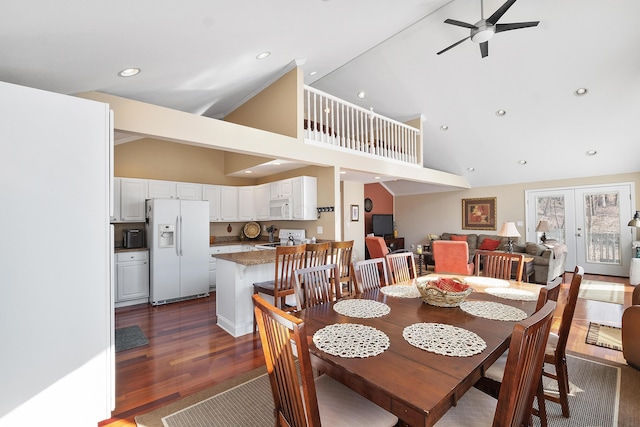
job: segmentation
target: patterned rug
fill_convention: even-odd
[[[619,327],[590,322],[588,332],[586,338],[586,343],[614,350],[622,351],[621,334],[621,328]]]
[[[591,280],[583,280],[580,287],[579,294],[580,298],[617,304],[624,304],[624,290],[625,288],[623,284],[619,283],[604,282]]]

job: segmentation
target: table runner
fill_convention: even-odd
[[[460,309],[475,316],[492,320],[511,321],[520,321],[525,319],[529,316],[524,311],[518,308],[496,302],[478,301],[465,301],[460,304]]]
[[[364,358],[380,354],[389,348],[389,338],[385,333],[369,326],[358,324],[343,323],[329,325],[318,330],[313,336],[313,341],[317,348],[331,355],[347,358]]]
[[[359,318],[369,318],[382,317],[390,312],[390,307],[383,303],[377,301],[364,299],[352,299],[348,300],[343,300],[336,303],[332,308],[338,313],[345,316]]]
[[[478,335],[468,330],[450,325],[435,323],[417,323],[406,327],[403,331],[403,336],[408,343],[421,349],[438,354],[449,356],[466,357],[482,352],[486,347],[486,342]]]
[[[420,298],[420,294],[416,286],[412,285],[389,285],[389,286],[380,287],[380,291],[386,295],[395,297],[408,298]]]

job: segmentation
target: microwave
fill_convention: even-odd
[[[144,235],[142,229],[124,229],[123,232],[123,247],[127,249],[138,248],[144,248]]]
[[[269,216],[270,220],[293,220],[293,206],[291,198],[284,198],[286,199],[271,200],[269,210]]]

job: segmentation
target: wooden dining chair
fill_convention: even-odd
[[[515,275],[514,280],[521,282],[524,268],[524,255],[520,253],[512,253],[478,250],[475,255],[475,267],[476,275],[489,277],[507,280],[511,280],[514,266],[515,264]]]
[[[327,264],[329,254],[331,246],[331,242],[326,242],[324,243],[307,243],[305,249],[305,258],[304,267],[310,267]]]
[[[339,281],[343,291],[345,291],[350,294],[353,293],[351,275],[352,255],[354,240],[348,241],[335,241],[331,242],[331,251],[329,257],[329,262],[336,263],[339,269]]]
[[[354,262],[352,267],[354,277],[356,294],[373,289],[379,289],[380,287],[389,285],[389,278],[387,270],[387,263],[385,258],[376,258]]]
[[[415,260],[414,262],[413,252],[401,252],[399,253],[390,253],[385,256],[389,271],[389,275],[392,283],[395,284],[400,282],[404,282],[416,277]]]
[[[341,298],[341,287],[340,282],[334,279],[339,278],[339,272],[338,265],[334,263],[314,266],[295,270],[294,275],[295,279],[294,288],[298,310],[308,307],[328,302],[335,301]]]
[[[294,271],[304,267],[305,252],[306,244],[294,246],[277,246],[275,250],[276,254],[275,259],[275,273],[274,280],[259,282],[253,284],[254,289],[252,293],[256,294],[260,293],[272,296],[276,307],[280,308],[286,311],[291,311],[296,309],[295,302],[292,301],[287,305],[287,296],[294,297]],[[254,333],[256,330],[256,320],[254,316]]]
[[[533,404],[533,400],[537,392],[541,376],[545,347],[548,338],[556,303],[549,300],[542,308],[528,318],[518,323],[514,327],[509,348],[505,370],[505,376],[497,400],[491,396],[472,386],[460,399],[455,407],[451,408],[434,426],[529,426]]]
[[[293,427],[345,426],[364,425],[373,427],[382,426],[393,426],[397,424],[398,418],[330,377],[322,375],[314,379],[308,345],[308,339],[303,321],[271,305],[258,295],[253,295],[254,313],[258,323],[261,341],[274,402],[275,425]]]

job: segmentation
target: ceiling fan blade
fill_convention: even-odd
[[[444,49],[436,53],[439,55],[447,51],[460,44],[468,39],[470,39],[470,36],[468,36]]]
[[[488,55],[488,41],[479,44],[482,58],[487,57]]]
[[[517,0],[508,0],[486,20],[489,24],[495,25],[497,22],[515,2]]]
[[[471,29],[476,29],[479,28],[474,25],[464,22],[450,19],[446,19],[444,22],[449,24],[458,26]]]
[[[495,33],[511,30],[519,29],[523,28],[534,27],[538,25],[540,21],[533,21],[529,22],[514,23],[502,24],[496,24],[495,29]]]

